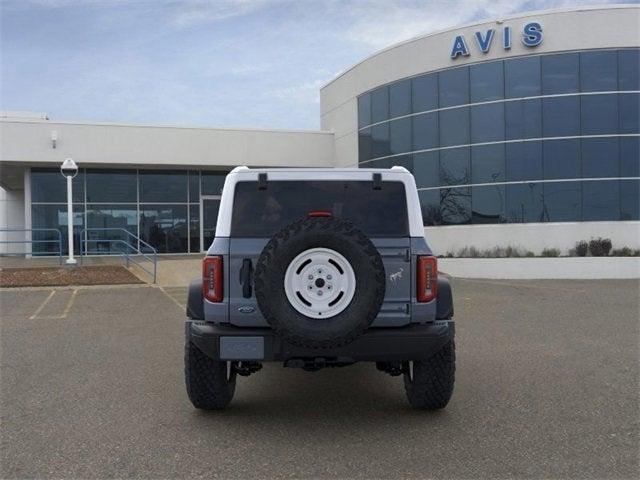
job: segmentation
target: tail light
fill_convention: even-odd
[[[221,256],[206,256],[203,262],[203,292],[204,298],[211,302],[222,302],[223,298],[223,261]]]
[[[419,256],[417,260],[417,302],[431,302],[437,295],[437,258],[433,256]]]
[[[332,217],[332,213],[328,211],[311,211],[308,213],[308,217]]]

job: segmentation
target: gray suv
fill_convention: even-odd
[[[227,176],[222,195],[215,237],[203,262],[203,277],[190,283],[187,310],[185,353],[185,377],[188,396],[197,409],[221,409],[228,405],[234,396],[237,375],[247,376],[260,370],[263,362],[282,362],[284,366],[316,371],[322,368],[346,366],[361,361],[374,362],[379,370],[394,376],[403,375],[407,397],[413,408],[438,409],[446,406],[453,392],[455,368],[453,304],[449,280],[438,275],[436,258],[425,241],[419,199],[413,176],[401,166],[388,169],[258,169],[237,167]]]

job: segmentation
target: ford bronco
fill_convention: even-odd
[[[286,367],[297,367],[309,371],[350,365],[356,362],[375,362],[377,369],[394,376],[403,375],[406,394],[411,407],[440,410],[449,402],[454,386],[455,357],[452,291],[448,279],[438,275],[436,259],[425,240],[419,199],[413,175],[401,166],[388,169],[253,169],[238,167],[228,174],[224,185],[214,239],[204,259],[202,278],[191,282],[188,295],[185,352],[185,377],[188,396],[197,409],[223,409],[234,397],[237,375],[247,376],[260,370],[263,362],[280,362]]]

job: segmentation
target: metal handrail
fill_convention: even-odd
[[[21,232],[53,232],[57,233],[58,238],[50,240],[32,240],[34,238],[21,240],[0,240],[0,244],[13,244],[20,243],[24,244],[53,243],[58,244],[58,250],[55,252],[50,252],[57,254],[59,258],[59,263],[62,264],[63,249],[62,248],[62,235],[60,229],[50,228],[22,229],[13,228],[0,228],[0,233]],[[0,255],[26,255],[34,252],[2,252]]]
[[[80,235],[80,256],[82,261],[83,257],[93,253],[97,254],[102,252],[88,250],[88,243],[94,243],[105,242],[111,244],[121,245],[125,247],[120,253],[125,259],[127,267],[133,263],[146,273],[150,275],[155,283],[157,278],[157,250],[149,244],[137,236],[126,229],[113,227],[115,228],[86,228],[81,230]],[[105,238],[89,239],[85,234],[94,231],[98,232],[113,231],[117,231],[127,234],[127,240],[110,238]],[[151,262],[153,266],[152,270],[145,268],[141,262],[136,261],[135,256],[140,256],[145,260]],[[152,251],[150,252],[145,252],[140,248],[140,244]],[[128,241],[133,239],[135,246]],[[130,249],[134,252],[132,255]]]

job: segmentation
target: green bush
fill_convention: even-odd
[[[599,237],[590,240],[589,245],[589,251],[592,256],[602,257],[603,256],[608,256],[612,248],[612,244],[610,239],[606,238]]]
[[[609,256],[624,257],[629,257],[640,256],[640,250],[634,250],[629,247],[621,247],[623,248],[616,249],[612,249]]]
[[[589,245],[588,242],[584,241],[580,241],[576,242],[575,247],[573,250],[576,256],[583,257],[587,255],[589,249]]]
[[[560,255],[560,250],[555,248],[546,248],[542,250],[541,255],[543,257],[559,257]]]

